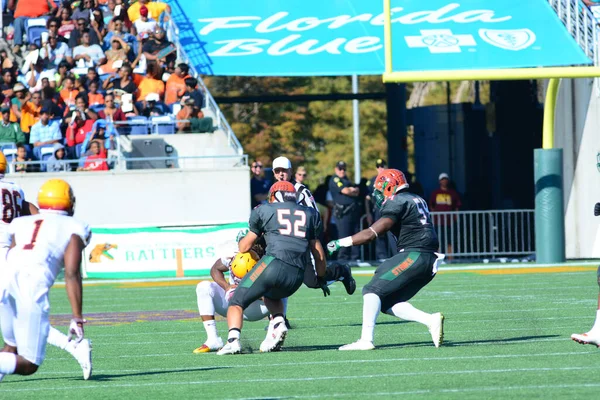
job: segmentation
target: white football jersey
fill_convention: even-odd
[[[73,234],[78,235],[86,246],[91,238],[91,231],[87,225],[63,213],[49,210],[40,210],[40,214],[18,218],[12,221],[9,227],[9,233],[14,236],[15,246],[8,252],[7,259],[9,270],[16,273],[26,273],[39,282],[44,282],[48,288],[52,286],[58,274],[64,266],[64,254]]]
[[[18,217],[22,214],[21,210],[23,205],[24,195],[23,191],[19,185],[8,181],[0,180],[0,196],[1,204],[0,209],[1,213],[0,218],[0,247],[9,247],[11,244],[9,229],[9,225],[13,219]]]

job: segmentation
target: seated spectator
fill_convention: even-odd
[[[102,43],[103,39],[107,32],[107,28],[104,22],[103,13],[100,8],[96,8],[92,10],[90,25],[91,29],[95,31],[100,41],[99,45]]]
[[[98,88],[99,86],[100,88],[101,80],[98,74],[97,69],[92,67],[93,68],[89,68],[86,77],[85,82],[85,86],[87,90],[89,90],[89,86],[91,82],[94,82],[98,84]]]
[[[126,121],[126,116],[120,108],[115,105],[114,96],[112,93],[107,93],[104,99],[105,104],[105,108],[98,113],[99,118],[109,121],[109,122],[114,121],[114,122],[121,121]]]
[[[2,69],[6,69],[13,70],[15,66],[12,59],[9,56],[6,50],[2,49],[1,51],[0,49],[0,64]]]
[[[110,79],[106,79],[103,84],[103,87],[105,90],[111,88],[114,90],[121,90],[129,94],[133,94],[137,91],[137,87],[133,81],[131,65],[125,64],[117,71],[118,78],[111,77]]]
[[[127,11],[128,16],[131,22],[134,22],[142,16],[140,11],[143,6],[147,8],[149,13],[150,17],[159,22],[160,16],[163,12],[171,13],[171,9],[169,5],[163,2],[157,2],[146,0],[140,0],[136,3],[130,5]]]
[[[54,143],[54,152],[52,156],[47,159],[46,168],[46,172],[52,172],[71,171],[71,167],[70,163],[66,162],[66,157],[65,150],[64,146],[60,143]]]
[[[162,66],[164,66],[170,62],[175,62],[177,57],[176,48],[171,42],[167,40],[164,29],[157,27],[151,37],[147,39],[142,48],[142,51],[147,61],[154,61],[158,63]]]
[[[28,101],[31,95],[26,89],[24,85],[20,83],[16,83],[13,87],[14,96],[11,100],[11,107],[12,111],[16,117],[15,121],[20,120],[22,116],[21,113],[22,106]],[[26,131],[29,132],[29,130]]]
[[[84,114],[77,110],[72,112],[72,113],[66,134],[66,142],[68,147],[68,151],[71,157],[75,158],[79,155],[76,147],[84,143],[88,134],[92,131],[94,121],[88,118]]]
[[[7,105],[3,105],[0,107],[0,111],[2,114],[2,122],[0,125],[0,143],[12,143],[23,142],[25,141],[25,137],[18,123],[10,121],[10,107]]]
[[[75,88],[80,94],[87,94],[86,84],[87,80],[86,76],[82,75],[80,76],[74,80]]]
[[[88,98],[86,94],[82,93],[77,95],[74,108],[72,107],[66,109],[63,120],[67,125],[71,123],[74,115],[73,111],[78,111],[81,118],[84,119],[90,119],[94,122],[98,118],[98,114],[92,110],[89,109]]]
[[[131,48],[135,50],[135,48],[137,41],[135,36],[129,33],[125,25],[124,21],[120,18],[115,18],[109,25],[107,34],[104,38],[103,43],[103,47],[106,51],[111,48],[113,38],[117,37],[122,39]],[[125,46],[122,47],[125,48]]]
[[[55,79],[54,81],[55,69],[45,69],[45,60],[39,56],[35,64],[31,63],[29,71],[25,76],[25,80],[27,83],[30,92],[39,92],[42,88],[42,78],[48,78],[51,86],[55,88]]]
[[[58,14],[59,23],[58,30],[58,34],[67,40],[68,44],[72,32],[77,28],[76,23],[72,20],[71,15],[71,11],[70,7],[65,7],[62,4]],[[70,43],[69,46],[71,48]]]
[[[159,99],[158,94],[154,93],[149,93],[144,100],[141,105],[142,110],[140,115],[147,117],[147,118],[157,116],[161,116],[166,114],[166,110],[162,109],[164,108],[159,105]]]
[[[157,22],[152,18],[148,17],[148,8],[143,5],[140,9],[140,18],[133,22],[135,28],[137,32],[138,41],[139,40],[145,41],[144,40],[148,39],[157,26]]]
[[[50,18],[47,22],[48,36],[51,37],[56,37],[59,44],[62,43],[67,44],[67,48],[68,46],[68,41],[65,37],[61,36],[59,32],[59,28],[61,24],[60,20],[57,18]]]
[[[14,53],[20,53],[20,47],[23,43],[23,37],[25,33],[26,22],[32,18],[38,18],[46,15],[51,16],[56,9],[55,1],[49,0],[25,0],[21,1],[17,1],[14,13],[15,20],[13,21],[14,31]]]
[[[24,103],[21,109],[21,128],[27,137],[35,124],[37,124],[41,117],[41,112],[42,108],[41,103],[41,92],[36,92],[31,95],[31,100]]]
[[[68,109],[71,106],[75,105],[75,100],[79,93],[79,92],[75,87],[74,83],[74,79],[70,77],[66,77],[62,83],[64,88],[60,92],[60,97]]]
[[[94,124],[95,128],[91,135],[88,136],[90,142],[95,140],[100,141],[103,145],[105,149],[117,149],[115,137],[118,133],[115,127],[112,123],[106,123],[106,121],[98,119]],[[84,147],[88,147],[86,145],[88,140],[86,138],[86,142],[84,142]]]
[[[118,68],[128,61],[127,53],[129,52],[129,46],[124,40],[117,36],[113,36],[111,43],[111,48],[105,52],[106,59],[106,63],[99,68],[100,74],[107,74],[116,72]]]
[[[58,65],[57,71],[54,76],[55,81],[55,85],[57,92],[59,92],[64,88],[63,83],[64,85],[64,79],[66,79],[69,74],[69,69],[70,67],[68,63],[64,60]]]
[[[201,90],[197,89],[198,83],[197,79],[189,77],[185,79],[186,88],[186,92],[182,98],[181,104],[183,105],[185,101],[189,98],[193,99],[196,105],[202,110],[205,106],[205,97]]]
[[[89,90],[87,94],[88,95],[89,105],[92,106],[103,105],[104,103],[104,96],[100,93],[98,93],[98,84],[96,81],[92,81],[89,85]]]
[[[63,60],[70,64],[73,62],[72,53],[67,44],[62,42],[58,42],[58,36],[54,33],[50,33],[48,38],[48,42],[41,44],[44,46],[40,50],[40,55],[39,57],[45,60],[49,68],[57,69]]]
[[[179,101],[186,92],[186,88],[185,79],[191,78],[188,73],[189,71],[189,66],[184,63],[180,63],[177,67],[172,75],[168,79],[166,83],[165,98],[165,103],[169,105],[173,104]]]
[[[73,59],[80,68],[83,67],[87,68],[96,66],[105,63],[106,61],[104,53],[101,47],[97,44],[91,44],[89,31],[84,31],[81,35],[81,42],[82,44],[74,48],[73,53]]]
[[[33,160],[27,156],[27,149],[23,143],[17,143],[17,150],[15,160],[14,158],[13,171],[16,173],[33,172],[37,172],[38,169],[37,166],[30,164],[24,164]]]
[[[78,7],[74,9],[71,19],[75,20],[84,19],[88,24],[90,21],[90,16],[92,7],[93,9],[94,1],[92,0],[81,0]]]
[[[90,149],[88,154],[85,160],[84,166],[77,169],[79,171],[108,171],[108,165],[106,162],[106,153],[100,141],[95,140],[90,143]]]
[[[89,30],[87,29],[88,23],[85,19],[82,18],[77,20],[76,29],[71,32],[69,40],[69,47],[73,49],[82,43],[81,38],[82,40],[83,33],[86,32],[90,35],[89,44],[92,45],[100,45],[101,41],[97,34],[93,29]]]
[[[7,69],[3,69],[2,72],[2,82],[0,85],[0,90],[4,96],[9,98],[13,96],[14,92],[13,93],[13,88],[15,84],[14,78],[12,73],[11,70]]]
[[[164,82],[160,79],[162,74],[162,69],[158,65],[154,64],[150,64],[146,75],[139,84],[138,89],[137,101],[143,101],[148,94],[158,94],[159,98],[162,98],[165,92],[165,86]]]
[[[63,110],[58,104],[59,95],[55,91],[54,89],[48,86],[42,89],[41,93],[42,97],[42,102],[41,104],[42,108],[47,108],[51,110],[51,114],[57,116],[63,115]]]
[[[45,108],[41,110],[41,116],[39,121],[31,127],[30,143],[33,147],[33,155],[39,160],[41,160],[41,147],[57,143],[63,138],[60,130],[59,123],[51,121],[52,115],[50,114],[51,110]]]
[[[194,119],[204,118],[204,115],[200,109],[195,105],[195,101],[192,99],[186,99],[184,106],[178,113],[176,117],[178,122],[177,123],[178,133],[187,133],[191,132],[191,120]]]

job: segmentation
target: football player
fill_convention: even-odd
[[[285,324],[282,299],[293,295],[303,283],[305,267],[310,263],[309,248],[315,260],[316,273],[320,280],[324,280],[326,266],[324,251],[318,239],[321,227],[321,218],[314,209],[298,205],[294,185],[286,181],[274,183],[269,192],[269,203],[252,210],[249,222],[249,233],[238,242],[239,252],[248,252],[259,237],[264,233],[267,246],[266,255],[259,260],[255,266],[240,282],[230,302],[227,315],[229,330],[227,344],[216,354],[221,355],[241,353],[240,335],[243,322],[243,312],[251,304],[262,297],[270,313],[273,317],[269,324],[267,336],[260,346],[260,352],[279,351],[283,343],[288,330]]]
[[[257,243],[251,249],[256,254],[238,252],[235,256],[218,259],[211,268],[210,274],[214,281],[201,281],[196,288],[198,309],[207,335],[207,339],[202,346],[195,349],[192,353],[205,353],[218,350],[223,347],[223,341],[218,335],[215,320],[215,312],[222,316],[226,316],[230,300],[241,279],[232,272],[233,268],[248,271],[264,253],[263,247]],[[246,308],[243,315],[244,319],[250,321],[257,321],[267,317],[269,313],[262,300],[258,299]],[[229,272],[229,281],[225,277],[224,272]]]
[[[68,341],[74,338],[76,343],[82,344],[84,334],[82,310],[82,286],[80,269],[82,252],[91,237],[91,233],[88,226],[74,219],[75,198],[71,188],[67,182],[57,179],[52,179],[43,184],[38,193],[39,214],[14,219],[8,227],[11,245],[6,256],[4,302],[1,322],[4,339],[10,350],[0,353],[0,374],[11,374],[30,375],[35,373],[44,360],[46,348],[50,333],[49,316],[50,306],[47,293],[64,265],[66,289],[73,314],[69,329]],[[88,375],[91,375],[91,362]]]
[[[598,301],[598,307],[595,322],[591,330],[586,333],[578,334],[572,334],[571,339],[581,344],[588,344],[595,345],[600,348],[600,294],[599,292]],[[600,203],[596,203],[594,209],[594,216],[600,216]],[[600,265],[597,271],[597,280],[600,287]]]
[[[290,181],[294,186],[297,194],[298,204],[314,209],[319,214],[317,206],[313,196],[309,189],[301,183],[292,180],[292,165],[289,159],[285,157],[278,157],[273,162],[272,167],[275,180],[279,182],[284,181]],[[325,279],[329,284],[340,280],[343,284],[347,293],[351,296],[356,289],[356,282],[352,276],[350,266],[335,263],[327,267]],[[315,289],[321,288],[326,296],[330,293],[329,289],[324,286],[322,287],[319,282],[316,275],[314,265],[314,260],[311,259],[309,264],[305,270],[305,274],[304,283],[307,287]],[[284,300],[285,309],[287,309],[287,301]]]
[[[429,314],[415,308],[407,302],[433,279],[438,269],[438,263],[445,257],[437,252],[439,245],[438,239],[432,225],[427,203],[420,197],[407,191],[409,185],[402,171],[387,168],[379,174],[376,180],[373,193],[375,204],[381,211],[381,217],[370,227],[351,236],[329,242],[327,246],[328,252],[332,254],[342,247],[361,245],[384,235],[389,231],[395,236],[399,253],[382,263],[376,270],[373,278],[363,289],[363,317],[361,338],[356,342],[340,347],[340,350],[374,350],[373,342],[376,319],[380,311],[408,321],[420,322],[428,327],[435,346],[439,347],[443,340],[443,324],[444,318],[441,313]]]

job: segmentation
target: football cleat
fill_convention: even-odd
[[[219,355],[240,354],[241,352],[241,345],[239,339],[235,339],[231,341],[229,341],[215,354]]]
[[[77,344],[72,353],[82,368],[84,380],[88,380],[92,374],[92,348],[91,343],[89,339],[84,339],[78,344]]]
[[[586,332],[588,333],[578,334],[573,334],[571,335],[571,339],[578,343],[583,344],[587,344],[594,345],[600,348],[600,334],[593,332]]]
[[[195,354],[206,353],[210,352],[217,351],[223,347],[223,342],[221,338],[217,336],[217,339],[209,342],[208,340],[200,347],[196,348],[193,352]]]
[[[356,282],[352,275],[351,270],[351,269],[348,265],[344,265],[343,268],[343,278],[342,282],[348,295],[352,295],[355,292],[356,288]]]
[[[286,326],[285,320],[280,317],[275,319],[270,322],[269,327],[265,340],[261,343],[260,348],[260,352],[272,352],[281,350],[282,345],[283,346],[288,329]]]
[[[359,339],[359,340],[353,343],[349,344],[339,347],[339,350],[344,351],[356,350],[363,351],[376,349],[373,343],[367,340],[365,340]]]
[[[434,344],[436,348],[439,348],[443,341],[444,332],[443,327],[445,317],[440,313],[436,313],[432,315],[433,322],[429,327],[429,331],[431,335]]]

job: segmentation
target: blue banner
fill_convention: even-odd
[[[384,73],[383,0],[169,0],[173,10],[173,19],[180,29],[179,40],[198,71],[206,74],[244,76],[301,76],[324,75],[378,74]],[[463,0],[452,2],[445,0],[392,0],[393,71],[462,70],[587,65],[592,63],[569,34],[546,0]]]

